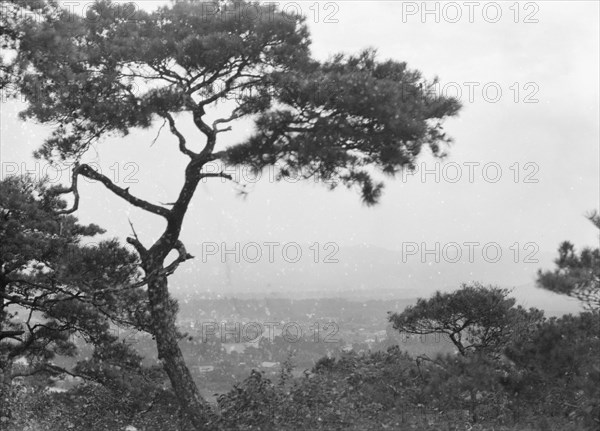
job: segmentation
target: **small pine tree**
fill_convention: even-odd
[[[576,298],[583,302],[585,309],[592,310],[600,308],[600,249],[584,248],[577,255],[574,245],[566,240],[558,248],[559,257],[555,260],[556,269],[552,271],[538,271],[537,286],[561,294]],[[596,228],[600,229],[600,215],[597,210],[586,217],[593,223]]]

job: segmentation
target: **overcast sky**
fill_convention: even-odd
[[[404,61],[430,78],[440,77],[440,91],[460,96],[464,106],[459,117],[446,123],[446,131],[456,140],[443,163],[424,156],[418,167],[440,172],[439,183],[432,172],[423,179],[420,173],[387,182],[380,205],[367,209],[355,192],[341,188],[331,193],[322,185],[311,183],[271,183],[265,174],[244,200],[237,195],[234,185],[214,180],[200,186],[184,226],[183,238],[192,245],[207,241],[291,241],[306,243],[334,241],[343,246],[365,244],[400,250],[403,243],[497,242],[507,254],[512,243],[536,242],[541,253],[555,251],[560,241],[568,239],[579,245],[597,245],[598,233],[583,217],[586,212],[599,207],[599,2],[537,2],[511,9],[512,2],[482,3],[470,12],[465,3],[439,4],[440,18],[438,23],[434,14],[421,15],[421,2],[321,2],[317,19],[312,1],[293,5],[307,16],[312,36],[314,55],[321,60],[338,51],[350,53],[369,47],[377,47],[381,59]],[[151,147],[160,122],[154,130],[135,132],[126,138],[110,138],[99,144],[88,157],[99,164],[104,174],[118,175],[121,184],[129,174],[131,192],[153,201],[172,202],[180,186],[185,159],[176,149],[175,139],[165,130]],[[128,206],[98,185],[83,186],[80,219],[101,224],[110,234],[122,237],[130,233],[129,216],[144,241],[148,243],[160,233],[161,221]],[[49,132],[46,128],[17,121],[16,113],[25,106],[16,102],[2,103],[2,175],[24,167],[34,171],[37,163],[29,156]],[[237,142],[249,133],[249,123],[241,123],[225,136],[224,145]],[[163,2],[150,1],[137,3],[146,9]],[[182,130],[196,137],[190,121]]]

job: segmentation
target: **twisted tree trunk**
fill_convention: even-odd
[[[191,422],[196,430],[206,430],[209,408],[208,403],[204,400],[195,384],[178,345],[179,336],[176,325],[177,308],[168,291],[168,275],[172,274],[180,263],[190,258],[179,238],[184,218],[190,202],[201,179],[209,177],[221,177],[231,179],[229,175],[222,173],[201,173],[201,169],[206,163],[215,159],[212,151],[215,145],[216,132],[203,122],[204,111],[201,106],[194,111],[194,122],[207,137],[207,144],[201,153],[197,154],[186,148],[184,138],[175,128],[172,117],[167,113],[162,113],[169,122],[174,134],[180,138],[180,150],[191,158],[185,170],[184,184],[170,210],[132,195],[127,188],[120,188],[108,177],[94,170],[86,164],[79,165],[73,170],[71,187],[57,190],[58,193],[74,193],[74,203],[72,208],[59,212],[63,214],[70,214],[77,210],[79,205],[79,195],[77,183],[79,175],[98,181],[115,194],[137,207],[164,218],[167,223],[166,229],[158,240],[148,249],[142,245],[134,231],[134,236],[126,239],[138,251],[147,280],[151,325],[151,329],[157,344],[158,356],[169,378],[182,410]],[[165,267],[165,261],[173,249],[179,253],[179,257]]]
[[[149,303],[152,322],[152,330],[156,340],[158,355],[169,378],[181,408],[193,425],[196,430],[203,430],[208,429],[206,424],[209,407],[201,395],[186,364],[181,350],[178,344],[179,335],[176,324],[177,307],[174,300],[169,296],[167,276],[173,272],[180,263],[190,258],[179,238],[183,220],[190,202],[201,178],[199,173],[200,167],[192,162],[186,170],[185,182],[178,198],[167,218],[167,226],[162,236],[147,252],[138,244],[141,249],[142,264],[149,279],[148,288]],[[166,258],[172,250],[177,250],[179,257],[165,268],[164,263]]]
[[[205,424],[208,407],[201,395],[185,363],[182,352],[178,345],[178,335],[176,325],[176,313],[172,306],[168,291],[168,284],[166,275],[153,278],[148,287],[150,308],[152,317],[153,333],[156,340],[158,355],[170,380],[176,396],[182,409],[197,431],[207,429]]]

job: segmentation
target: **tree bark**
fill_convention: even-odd
[[[164,368],[170,380],[176,396],[182,409],[196,430],[208,429],[205,423],[207,418],[208,405],[202,397],[185,363],[183,355],[178,343],[178,334],[176,326],[176,313],[172,306],[168,291],[168,282],[166,276],[159,276],[152,279],[148,286],[149,300],[153,324],[153,333],[155,337],[158,351],[158,357],[162,362]]]
[[[11,417],[10,404],[12,377],[12,360],[5,355],[0,355],[0,427],[3,420]]]
[[[149,277],[148,291],[153,330],[157,345],[158,355],[168,376],[181,408],[196,430],[204,430],[208,429],[206,424],[209,407],[201,395],[184,360],[182,352],[178,344],[179,338],[176,323],[177,308],[169,294],[167,276],[164,272],[164,262],[169,253],[176,248],[185,214],[200,179],[198,167],[192,161],[186,169],[185,182],[178,198],[167,219],[167,227],[163,234],[142,258],[144,270]],[[187,256],[178,256],[184,260]]]
[[[452,342],[458,350],[461,356],[466,356],[466,350],[462,344],[456,337],[456,333],[452,333],[448,335],[450,336],[449,337]]]

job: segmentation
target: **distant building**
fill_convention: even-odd
[[[29,364],[29,362],[27,358],[25,357],[20,357],[14,361],[13,364],[18,365],[28,366]]]
[[[223,343],[222,346],[225,350],[227,354],[231,354],[234,350],[235,351],[240,354],[243,354],[247,346],[243,343]]]
[[[64,393],[68,391],[67,389],[59,387],[46,387],[46,391],[48,392],[55,393]]]
[[[261,363],[261,367],[266,368],[272,368],[277,366],[280,364],[277,362],[268,362],[266,361]]]

